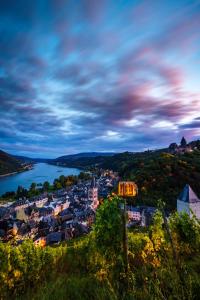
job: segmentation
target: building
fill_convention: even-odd
[[[157,210],[157,208],[155,207],[146,206],[142,206],[141,209],[141,226],[150,226],[152,224],[154,216]]]
[[[14,208],[15,211],[19,210],[23,208],[23,209],[29,207],[30,205],[30,203],[28,199],[24,198],[25,199],[20,199],[18,200],[13,204]]]
[[[180,154],[189,153],[193,151],[193,149],[191,145],[186,143],[188,142],[186,140],[183,136],[180,143],[180,145],[178,145],[175,143],[171,143],[169,147],[169,152],[173,154]]]
[[[200,219],[200,200],[188,184],[187,184],[179,196],[177,200],[177,210],[180,214],[180,212],[184,212],[188,213],[191,218],[193,214],[199,219]]]
[[[139,208],[131,206],[127,206],[127,210],[128,218],[129,221],[140,221],[141,219],[141,213]]]
[[[91,208],[95,210],[96,210],[99,204],[98,197],[98,189],[96,185],[95,177],[93,177],[91,183],[90,187],[88,189],[88,200],[90,203]]]

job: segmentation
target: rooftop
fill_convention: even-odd
[[[182,191],[178,198],[178,200],[185,202],[192,203],[200,202],[200,200],[197,196],[192,189],[189,184],[187,184]]]

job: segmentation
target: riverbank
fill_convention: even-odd
[[[0,178],[14,175],[27,171],[34,169],[33,168],[33,164],[30,168],[30,164],[29,166],[27,166],[22,169],[18,171],[8,173],[4,174],[2,174],[1,173]]]
[[[0,176],[1,177],[6,177],[12,175],[14,175],[19,173],[21,172],[11,172],[13,173],[9,173],[1,175]]]

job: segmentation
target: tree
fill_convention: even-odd
[[[66,181],[66,177],[63,175],[62,174],[59,178],[59,181],[62,187],[64,188],[66,186],[66,182],[64,181]]]
[[[62,188],[62,186],[58,179],[55,179],[53,185],[54,185],[54,189],[58,190]]]
[[[46,180],[43,184],[43,187],[44,191],[48,191],[50,187],[50,183],[47,181]]]
[[[88,180],[92,177],[91,176],[89,173],[85,172],[80,172],[80,174],[78,176],[79,179],[82,180]]]
[[[30,191],[33,192],[35,192],[37,184],[36,186],[36,183],[33,182],[30,187]]]
[[[174,213],[170,218],[170,226],[172,230],[176,233],[176,239],[178,240],[178,244],[182,246],[182,249],[179,250],[185,251],[185,248],[188,252],[186,245],[190,245],[190,252],[195,252],[199,251],[200,247],[200,222],[196,219],[197,218],[193,215],[192,219],[187,213],[183,213],[177,214],[179,213]]]
[[[108,199],[104,200],[103,204],[98,208],[96,215],[96,219],[94,227],[94,231],[96,239],[97,248],[99,249],[101,253],[107,257],[113,258],[120,254],[122,250],[122,218],[120,205],[121,201],[119,197],[115,197]]]
[[[16,194],[16,198],[27,197],[28,195],[28,194],[27,190],[22,187],[23,186],[18,186]]]

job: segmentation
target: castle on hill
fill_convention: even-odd
[[[180,143],[180,145],[177,145],[177,143],[171,143],[169,147],[169,152],[173,154],[181,154],[188,153],[193,151],[193,149],[191,145],[187,143],[186,139],[183,136]]]

